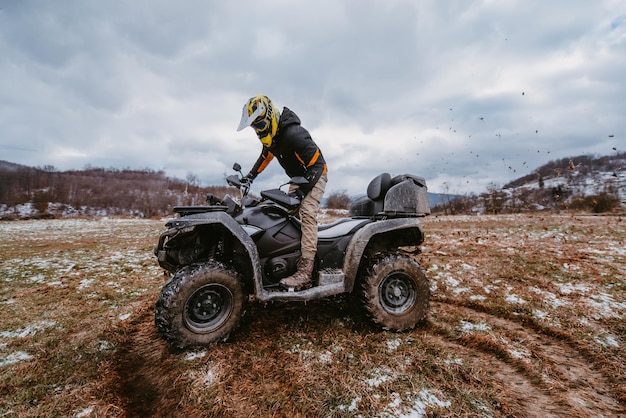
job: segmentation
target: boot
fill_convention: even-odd
[[[281,280],[280,285],[284,288],[290,289],[299,290],[305,289],[311,287],[312,283],[312,273],[314,265],[314,259],[301,258],[298,262],[298,267],[296,272],[292,275]]]

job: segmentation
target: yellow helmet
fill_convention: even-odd
[[[273,105],[270,99],[264,95],[258,95],[249,99],[243,107],[241,121],[236,131],[239,131],[250,125],[254,129],[264,147],[270,147],[278,129],[278,122],[280,118],[280,113]]]

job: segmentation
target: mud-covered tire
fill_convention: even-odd
[[[373,322],[385,329],[396,331],[402,331],[414,328],[419,322],[425,318],[429,305],[430,293],[429,282],[421,266],[409,256],[401,254],[389,254],[376,259],[370,266],[361,283],[361,299],[366,313]]]
[[[171,344],[180,348],[192,346],[204,346],[227,340],[233,330],[237,328],[244,310],[245,298],[242,282],[237,273],[216,262],[207,262],[186,267],[177,272],[164,286],[156,303],[155,310],[155,323],[160,335]]]

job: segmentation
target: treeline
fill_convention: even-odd
[[[624,213],[625,206],[616,186],[609,185],[600,191],[589,194],[575,193],[563,186],[535,189],[526,189],[522,188],[505,190],[501,189],[492,189],[487,192],[477,195],[469,195],[455,198],[435,206],[430,210],[434,214],[509,214],[548,211],[558,211],[571,210],[595,213],[617,212]]]
[[[206,194],[210,192],[219,197],[227,193],[233,194],[237,190],[224,186],[200,187],[196,176],[189,174],[186,180],[167,177],[163,171],[143,170],[91,168],[78,171],[59,171],[51,166],[33,168],[4,162],[0,166],[0,204],[7,208],[17,208],[21,205],[30,203],[39,214],[81,213],[85,214],[96,213],[114,215],[124,214],[145,217],[163,216],[172,213],[172,207],[179,205],[202,205],[205,201]]]
[[[83,170],[60,171],[51,166],[31,167],[0,161],[0,218],[49,217],[76,215],[126,215],[142,217],[156,217],[170,215],[174,206],[204,204],[207,192],[221,198],[226,194],[237,195],[237,189],[224,186],[201,187],[197,176],[191,173],[183,180],[166,176],[164,172],[147,169],[139,170],[89,167]],[[551,161],[528,175],[511,182],[501,188],[492,183],[484,193],[452,198],[431,208],[431,212],[440,214],[515,213],[534,211],[575,209],[599,213],[623,210],[626,197],[626,153],[617,153],[612,156],[597,157],[581,156]],[[332,209],[343,209],[348,208],[351,200],[344,191],[328,194],[325,207]],[[21,211],[24,207],[30,208],[33,212]]]

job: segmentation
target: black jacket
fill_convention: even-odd
[[[261,154],[248,176],[254,179],[258,174],[262,172],[275,155],[289,177],[302,176],[309,180],[308,184],[300,185],[300,190],[305,196],[313,188],[321,176],[327,172],[327,167],[321,151],[311,137],[308,131],[301,126],[301,121],[293,111],[285,107],[281,114],[277,132],[270,147],[263,147]]]

